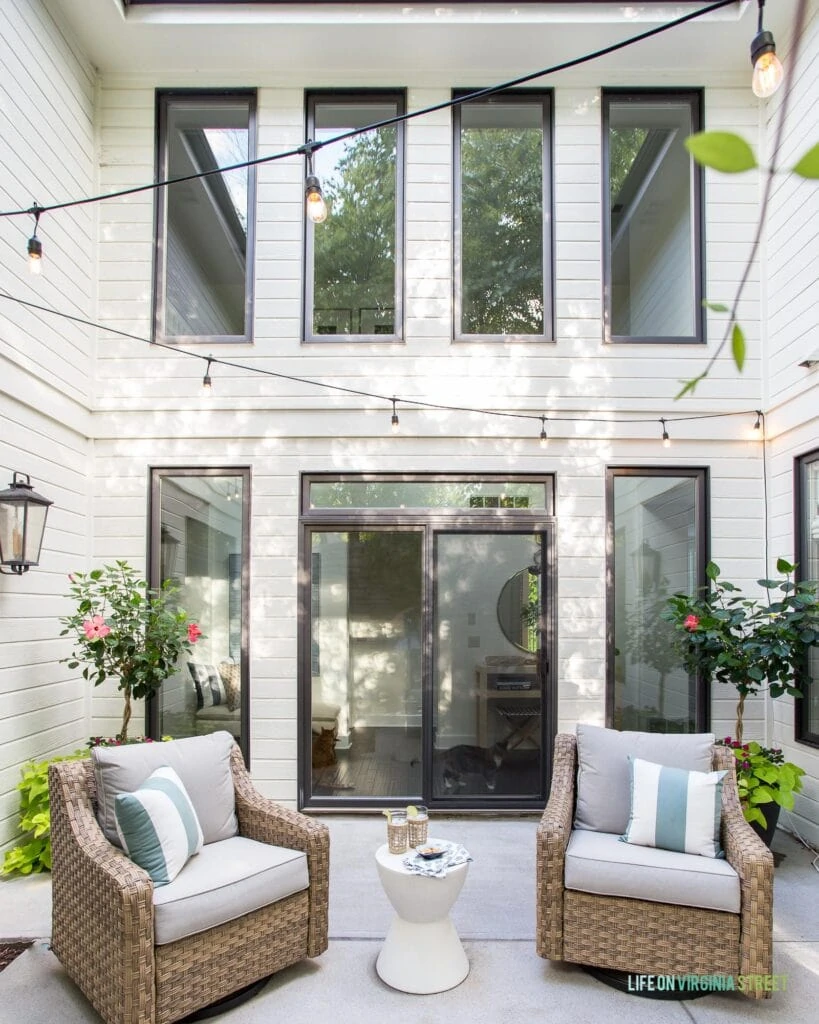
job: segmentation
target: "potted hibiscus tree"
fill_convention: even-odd
[[[819,645],[819,600],[815,583],[793,581],[796,566],[781,558],[776,562],[781,578],[758,580],[766,595],[764,599],[746,597],[736,585],[720,578],[720,567],[711,561],[705,571],[711,585],[703,596],[677,594],[668,599],[662,617],[673,625],[677,647],[687,671],[733,686],[738,694],[734,737],[727,737],[721,742],[730,747],[736,760],[738,788],[746,819],[764,828],[769,823],[762,806],[773,803],[777,816],[779,807],[793,809],[793,794],[800,791],[804,769],[784,760],[781,750],[743,742],[743,713],[747,696],[767,692],[774,698],[787,694],[800,699],[809,648]]]
[[[202,631],[176,603],[177,586],[169,579],[158,589],[151,589],[128,563],[119,561],[90,572],[70,574],[70,595],[76,602],[75,612],[60,619],[64,627],[60,635],[73,637],[74,649],[72,655],[64,660],[72,670],[83,664],[83,677],[97,686],[109,678],[115,679],[124,699],[122,723],[117,742],[127,743],[132,699],[149,698],[176,669],[179,658],[188,653],[202,635]]]

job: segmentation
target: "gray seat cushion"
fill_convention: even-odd
[[[306,856],[303,852],[265,844],[238,835],[203,847],[199,854],[191,858],[176,878],[168,884],[154,889],[154,941],[156,945],[163,945],[225,923],[308,888],[309,878]]]
[[[628,755],[666,766],[706,772],[711,770],[714,734],[667,734],[621,731],[583,724],[576,726],[578,767],[576,810],[574,828],[621,834],[627,829],[630,813],[631,786]]]
[[[116,827],[114,809],[117,793],[134,792],[159,766],[168,765],[175,770],[190,797],[201,826],[205,844],[233,837],[238,832],[233,781],[230,765],[230,753],[235,741],[228,732],[219,731],[206,735],[170,741],[112,747],[96,747],[92,751],[98,800],[97,818],[106,837],[115,846],[121,846]]]
[[[566,852],[564,880],[567,889],[609,896],[617,896],[736,913],[740,912],[740,884],[738,876],[728,861],[647,847],[635,846],[621,841],[618,834],[609,834],[585,830],[577,830],[572,833]]]

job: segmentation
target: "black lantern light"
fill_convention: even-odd
[[[15,471],[13,480],[7,489],[0,493],[0,573],[23,575],[31,566],[38,566],[48,509],[54,502],[34,492],[29,476]]]

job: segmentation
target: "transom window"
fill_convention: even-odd
[[[699,130],[701,118],[701,94],[697,92],[626,92],[611,90],[603,92],[604,270],[606,340],[617,341],[703,342],[701,239],[701,172],[693,163],[683,143],[687,136]]]
[[[327,220],[316,225],[307,220],[305,240],[306,252],[305,340],[326,341],[338,338],[375,341],[401,340],[403,329],[402,288],[403,232],[403,150],[404,128],[402,123],[358,134],[314,151],[314,170],[320,180],[328,210]],[[406,111],[404,93],[310,93],[307,100],[307,136],[322,143],[343,133],[390,119]]]
[[[512,338],[549,341],[552,337],[550,128],[551,102],[549,93],[512,91],[456,106],[453,112],[455,165],[455,337],[464,340]]]

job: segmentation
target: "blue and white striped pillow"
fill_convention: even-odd
[[[631,811],[626,833],[619,838],[628,843],[715,858],[724,856],[719,843],[721,813],[721,793],[725,771],[699,772],[664,766],[628,755],[631,778]]]
[[[188,794],[177,773],[170,767],[164,766],[155,770],[135,792],[118,794],[115,799],[115,817],[117,830],[127,855],[148,873],[157,886],[165,885],[176,877],[190,857],[199,852],[203,844],[203,834],[196,814]]]

